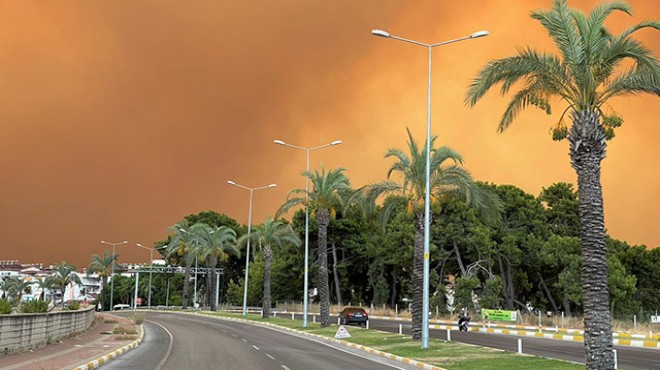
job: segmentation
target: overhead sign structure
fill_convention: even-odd
[[[485,309],[481,309],[482,320],[487,321],[507,321],[516,322],[518,318],[517,315],[517,311],[495,310]]]
[[[350,338],[351,336],[347,330],[345,329],[343,325],[340,325],[334,337],[336,339]]]

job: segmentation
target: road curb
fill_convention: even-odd
[[[336,339],[285,327],[270,323],[258,322],[244,319],[227,317],[209,314],[204,312],[177,312],[180,313],[195,315],[201,315],[222,320],[236,321],[259,326],[268,326],[283,330],[314,337],[327,341],[346,346],[383,357],[396,361],[414,366],[420,369],[429,370],[446,370],[446,369],[419,361],[399,356],[385,352],[369,347]]]
[[[137,325],[140,333],[138,338],[132,342],[118,349],[104,355],[92,361],[86,363],[77,367],[73,368],[73,370],[88,370],[95,369],[115,359],[121,355],[137,347],[142,341],[144,337],[144,332],[142,324]]]

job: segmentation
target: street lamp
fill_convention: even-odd
[[[306,191],[305,195],[306,199],[305,210],[305,245],[304,268],[304,290],[303,313],[303,327],[307,327],[308,303],[308,264],[309,242],[309,208],[307,204],[309,195],[309,177],[306,177]],[[337,145],[342,144],[342,140],[336,140],[328,144],[309,148],[293,145],[280,140],[274,140],[274,143],[280,145],[302,150],[306,152],[306,172],[309,173],[310,152],[315,150]]]
[[[198,263],[198,254],[196,250],[195,251],[195,266],[194,285],[194,289],[193,306],[196,310],[197,306],[197,283]],[[180,227],[180,231],[185,233],[190,234],[190,232]]]
[[[422,326],[422,348],[428,348],[428,306],[429,284],[429,270],[430,218],[430,163],[431,121],[431,87],[432,65],[432,48],[439,46],[466,40],[487,36],[489,31],[479,31],[471,34],[471,35],[456,39],[433,44],[427,44],[395,36],[384,30],[375,29],[371,31],[373,35],[381,37],[393,39],[424,47],[428,49],[428,83],[427,120],[426,174],[425,197],[424,239],[423,282]]]
[[[135,244],[141,248],[146,249],[150,251],[150,264],[149,279],[149,283],[148,304],[149,309],[151,306],[152,286],[152,277],[153,257],[153,253],[155,249],[144,246],[139,243]]]
[[[247,243],[246,260],[244,286],[243,309],[243,316],[247,316],[247,298],[248,276],[249,267],[250,245],[251,222],[252,206],[252,195],[255,190],[260,190],[264,189],[273,188],[277,186],[276,184],[270,184],[266,186],[251,188],[238,184],[234,181],[228,180],[227,183],[234,186],[250,191],[249,202],[248,225]]]
[[[110,307],[109,306],[111,312],[113,309],[113,295],[114,287],[113,280],[115,261],[115,247],[118,245],[129,243],[126,241],[115,243],[107,242],[102,240],[101,243],[105,244],[112,245],[112,264],[110,280],[111,284],[111,288]]]

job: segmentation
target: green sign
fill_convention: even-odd
[[[494,310],[486,309],[481,309],[482,320],[489,321],[506,321],[517,322],[517,311]]]

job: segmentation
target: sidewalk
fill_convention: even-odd
[[[86,369],[92,368],[88,364],[133,343],[137,346],[137,342],[141,337],[141,328],[133,323],[129,318],[112,315],[108,313],[97,313],[92,327],[86,331],[77,335],[29,352],[25,352],[0,358],[0,369],[7,370],[42,370],[73,369],[79,366]],[[119,334],[113,334],[113,330],[119,327],[138,334],[127,335]]]

